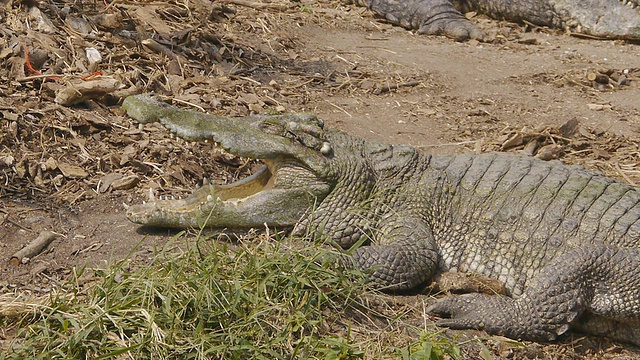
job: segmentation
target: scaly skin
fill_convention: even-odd
[[[227,228],[272,226],[291,227],[294,235],[334,243],[346,249],[356,246],[350,263],[368,272],[373,286],[389,290],[408,290],[426,282],[437,272],[452,271],[475,273],[504,281],[509,296],[473,294],[443,298],[429,309],[434,314],[450,317],[439,324],[455,328],[476,328],[519,339],[552,340],[572,329],[640,345],[640,190],[579,167],[503,153],[429,156],[409,146],[385,145],[357,139],[341,132],[322,129],[322,122],[309,115],[237,118],[217,117],[175,109],[145,95],[128,97],[123,105],[129,115],[141,122],[158,121],[181,137],[213,141],[231,153],[263,160],[269,171],[223,189],[208,185],[196,191],[194,197],[184,200],[152,200],[149,204],[132,206],[127,212],[129,219],[140,224],[171,227],[206,226]]]
[[[503,19],[519,22],[528,22],[537,25],[563,29],[602,38],[623,39],[640,39],[640,8],[637,0],[348,0],[367,7],[375,13],[393,23],[409,29],[416,29],[419,33],[435,35],[445,35],[458,40],[465,40],[471,38],[482,38],[483,34],[478,28],[464,17],[460,11],[478,11],[497,19]]]

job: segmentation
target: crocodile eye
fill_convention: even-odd
[[[320,152],[324,155],[330,155],[332,152],[332,148],[330,144],[331,143],[325,142],[321,145]]]

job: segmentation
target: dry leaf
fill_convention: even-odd
[[[58,167],[62,173],[66,178],[77,179],[79,179],[84,178],[88,176],[88,174],[83,168],[76,166],[63,163],[58,163]]]

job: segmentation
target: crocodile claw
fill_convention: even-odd
[[[454,329],[472,329],[483,330],[490,334],[498,334],[517,339],[525,339],[539,341],[552,341],[568,331],[570,327],[569,323],[562,320],[553,323],[543,321],[529,310],[523,310],[522,304],[512,298],[496,295],[488,295],[476,293],[445,297],[426,309],[427,313],[446,318],[436,322],[438,326]]]
[[[418,29],[418,34],[433,35],[444,35],[458,41],[463,41],[473,39],[483,40],[485,35],[478,27],[466,19],[463,18],[459,19],[444,19],[427,24]]]
[[[446,319],[440,320],[435,323],[439,326],[455,329],[468,329],[470,328],[481,329],[485,327],[481,311],[483,304],[482,298],[488,295],[473,293],[456,296],[449,296],[439,300],[435,303],[426,309],[426,312]]]

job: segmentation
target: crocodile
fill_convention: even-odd
[[[347,2],[367,7],[377,15],[383,17],[389,22],[424,34],[437,35],[441,34],[458,40],[475,39],[482,39],[484,35],[481,30],[464,16],[463,12],[480,12],[494,18],[555,28],[599,38],[640,40],[640,0],[435,0],[347,0]]]
[[[310,114],[270,115],[242,117],[222,117],[176,108],[144,93],[126,98],[122,106],[127,114],[140,123],[159,122],[178,137],[192,141],[207,141],[234,155],[260,160],[265,166],[255,174],[231,184],[218,186],[206,182],[185,199],[158,199],[151,195],[148,202],[127,207],[127,219],[143,225],[169,228],[212,227],[231,229],[272,227],[290,229],[292,236],[327,242],[345,249],[343,263],[363,270],[374,287],[393,292],[409,291],[427,283],[437,272],[465,272],[500,280],[506,289],[503,295],[473,293],[440,298],[429,309],[440,325],[458,329],[475,328],[517,339],[551,341],[572,330],[640,345],[640,189],[583,168],[511,153],[431,155],[407,145],[388,145],[356,138],[340,131],[325,129],[321,120]]]

